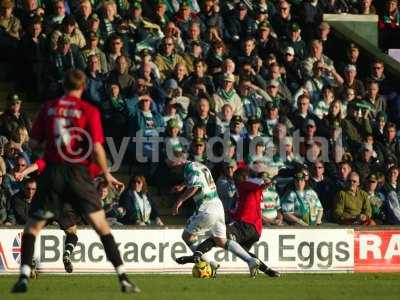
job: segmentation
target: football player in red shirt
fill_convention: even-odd
[[[102,208],[98,194],[87,167],[93,160],[100,168],[106,182],[110,185],[120,188],[123,184],[113,177],[108,169],[103,145],[104,139],[100,118],[100,114],[96,107],[81,99],[86,83],[86,75],[81,71],[73,69],[66,72],[64,80],[65,95],[58,99],[46,103],[40,112],[32,129],[31,147],[33,151],[44,149],[45,170],[38,180],[37,196],[31,207],[31,216],[25,227],[22,239],[22,247],[20,277],[12,289],[13,293],[25,293],[28,288],[28,279],[30,275],[35,241],[36,237],[50,219],[57,219],[61,214],[65,203],[70,203],[73,208],[87,219],[98,234],[103,244],[106,255],[113,265],[118,275],[122,292],[140,292],[139,288],[129,280],[125,272],[121,257]]]

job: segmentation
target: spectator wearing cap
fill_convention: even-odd
[[[257,52],[262,60],[268,59],[267,58],[268,54],[272,53],[279,54],[280,44],[278,40],[278,39],[273,36],[272,35],[272,29],[271,24],[267,21],[263,21],[265,22],[261,22],[258,26],[256,46],[257,44]]]
[[[51,43],[51,47],[52,49],[56,49],[57,45],[57,41],[63,34],[67,35],[70,39],[71,44],[75,45],[79,48],[82,49],[86,46],[86,42],[85,38],[79,28],[74,16],[66,16],[63,20],[60,29],[56,30],[52,33],[50,37]]]
[[[90,32],[87,37],[87,42],[86,46],[82,51],[83,56],[87,64],[89,56],[94,55],[98,56],[100,65],[100,73],[104,74],[108,73],[108,68],[107,59],[105,54],[99,47],[99,38],[96,33]]]
[[[225,20],[226,27],[227,31],[227,40],[234,44],[245,38],[249,36],[254,36],[256,29],[256,24],[254,20],[248,14],[248,9],[245,3],[241,2],[237,3],[236,9],[231,12]]]
[[[387,219],[388,224],[396,225],[400,225],[400,200],[399,196],[400,192],[399,181],[399,171],[398,166],[392,166],[388,171],[385,185],[384,189],[384,193],[386,198],[385,207],[385,212]]]
[[[378,177],[376,174],[372,173],[367,178],[365,185],[365,190],[368,196],[368,199],[370,203],[372,212],[371,218],[376,222],[379,224],[383,224],[386,218],[384,211],[384,209],[385,197],[383,193],[379,191],[378,181]]]
[[[87,78],[86,83],[85,98],[96,105],[100,105],[104,101],[105,93],[106,75],[101,72],[101,61],[100,56],[96,55],[97,54],[93,54],[88,56],[87,61],[87,68],[86,72]]]
[[[374,120],[377,114],[379,111],[385,112],[387,108],[387,101],[385,97],[379,94],[379,85],[377,82],[373,81],[369,81],[366,85],[367,87],[367,91],[365,95],[365,99],[370,103],[373,108],[370,113],[370,115]]]
[[[291,93],[295,93],[300,87],[303,81],[302,79],[301,68],[301,63],[299,59],[295,56],[295,51],[293,47],[288,46],[284,49],[283,53],[283,57],[282,66],[285,70],[285,76],[287,84],[287,86],[289,89]]]
[[[218,178],[216,183],[218,196],[219,196],[222,202],[224,207],[226,223],[230,221],[230,213],[235,207],[237,199],[237,189],[235,185],[234,179],[234,174],[237,169],[237,162],[233,159],[229,159],[222,163],[223,167],[223,171],[222,175]]]
[[[231,105],[233,109],[233,113],[236,115],[244,116],[243,106],[241,100],[234,87],[235,78],[233,74],[226,73],[224,76],[224,82],[223,87],[219,88],[213,95],[212,98],[215,105],[215,112],[218,113],[220,112],[223,105],[227,103]]]
[[[115,69],[110,72],[108,76],[107,81],[109,83],[114,82],[112,83],[117,83],[120,87],[121,91],[120,91],[123,98],[129,97],[133,95],[133,89],[135,81],[134,77],[128,73],[130,68],[131,68],[130,61],[125,55],[120,55],[116,60],[115,65]]]
[[[272,79],[267,82],[267,93],[262,94],[263,98],[268,102],[274,102],[279,108],[283,113],[287,113],[288,109],[286,108],[291,106],[291,99],[288,99],[284,97],[285,96],[280,93],[280,82],[277,80]]]
[[[31,127],[31,122],[27,115],[22,108],[22,101],[21,97],[17,94],[8,94],[7,100],[7,104],[6,109],[0,118],[1,135],[3,135],[10,139],[12,135],[19,127],[23,127],[27,128],[30,133]]]
[[[288,36],[286,39],[282,40],[282,43],[284,47],[291,47],[294,49],[295,55],[298,59],[302,61],[306,58],[307,48],[305,41],[302,39],[300,26],[296,23],[292,23],[289,28],[289,31]]]
[[[294,177],[294,184],[287,191],[283,197],[281,205],[284,218],[289,224],[294,225],[308,226],[311,225],[322,225],[323,209],[317,194],[307,183],[303,172],[297,172]]]
[[[287,1],[279,1],[278,6],[278,12],[272,19],[272,24],[276,34],[281,38],[286,40],[289,36],[290,29],[295,20],[294,16],[292,14],[291,4]]]
[[[335,219],[339,224],[350,225],[375,225],[375,222],[371,218],[372,212],[370,202],[368,199],[368,194],[360,188],[360,183],[359,176],[357,172],[351,172],[349,176],[344,189],[340,191],[336,197],[336,200],[333,213]]]
[[[347,111],[347,115],[342,124],[343,133],[344,133],[349,143],[349,146],[353,153],[357,151],[363,142],[364,138],[368,135],[372,135],[372,130],[371,123],[368,117],[368,110],[363,110],[357,106],[357,102],[353,101],[348,105]]]
[[[26,34],[22,36],[18,51],[19,59],[19,73],[21,86],[33,97],[43,97],[44,83],[43,85],[45,62],[49,53],[48,43],[46,37],[43,33],[42,21],[39,17],[34,17],[27,26]]]
[[[184,132],[185,136],[189,139],[193,139],[193,129],[196,124],[200,124],[204,125],[206,129],[206,133],[208,137],[214,137],[217,133],[217,121],[216,116],[210,113],[210,103],[208,98],[204,97],[200,97],[196,105],[196,111],[193,115],[188,117],[184,123]]]
[[[212,79],[210,76],[206,75],[207,70],[207,66],[206,62],[202,59],[198,58],[193,61],[193,71],[189,76],[189,77],[185,79],[183,87],[184,89],[188,89],[195,84],[200,82],[205,85],[208,94],[212,95],[215,91],[215,87]]]
[[[156,56],[154,62],[158,66],[160,73],[160,78],[162,81],[166,78],[170,78],[174,69],[177,64],[182,63],[184,64],[184,60],[179,54],[175,53],[175,47],[174,42],[172,38],[166,38],[162,40],[160,52]]]
[[[397,136],[397,129],[395,124],[390,122],[388,123],[387,123],[384,129],[384,133],[383,140],[381,140],[378,144],[378,157],[383,160],[381,161],[387,162],[389,158],[393,159],[396,163],[397,164],[399,163],[400,155],[400,141]]]
[[[365,94],[365,89],[364,85],[361,80],[357,79],[357,69],[355,65],[350,64],[345,67],[344,74],[344,81],[338,92],[340,95],[346,88],[350,88],[354,89],[356,95],[356,99],[363,99],[363,98]]]

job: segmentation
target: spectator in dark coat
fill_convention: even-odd
[[[228,16],[225,21],[228,37],[227,35],[228,40],[234,44],[245,38],[249,36],[253,36],[255,32],[256,28],[255,21],[248,15],[247,6],[242,2],[237,3],[237,9],[230,14]]]
[[[123,97],[127,97],[132,96],[133,92],[133,88],[135,81],[133,77],[128,72],[130,67],[129,63],[130,63],[126,56],[122,55],[116,59],[115,70],[111,71],[109,76],[107,80],[108,83],[116,83],[120,86],[121,90],[121,94]]]
[[[8,213],[7,219],[5,225],[25,225],[29,217],[29,209],[37,188],[36,181],[32,179],[29,179],[25,181],[23,189],[12,197],[10,201],[11,203],[10,209]]]
[[[384,138],[378,145],[378,156],[386,162],[389,160],[393,160],[398,164],[400,163],[399,158],[400,160],[400,142],[398,138],[397,137],[397,129],[395,124],[393,123],[387,123],[384,130]]]

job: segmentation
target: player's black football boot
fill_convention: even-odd
[[[73,271],[73,266],[69,255],[67,254],[63,256],[63,262],[65,270],[68,273],[72,273]]]
[[[183,265],[184,264],[193,263],[197,263],[197,261],[196,261],[194,256],[181,256],[183,257],[179,257],[174,260],[179,264]]]
[[[270,268],[268,268],[264,273],[270,277],[279,277],[282,275],[279,272]]]
[[[139,287],[134,283],[129,280],[126,274],[123,274],[119,276],[119,279],[121,287],[121,291],[124,293],[140,293],[141,291]]]
[[[28,278],[24,276],[20,276],[18,280],[13,287],[11,291],[13,293],[26,293],[28,289]]]

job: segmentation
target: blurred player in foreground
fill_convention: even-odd
[[[80,214],[86,217],[99,236],[108,259],[113,265],[118,276],[122,292],[140,292],[139,288],[129,280],[126,274],[121,257],[103,210],[95,186],[87,168],[93,160],[100,168],[106,182],[118,188],[123,184],[113,177],[107,167],[105,151],[102,145],[104,140],[99,111],[94,106],[80,99],[86,85],[86,75],[81,71],[73,69],[65,73],[64,86],[66,94],[58,99],[46,102],[39,114],[32,129],[31,149],[34,151],[44,149],[44,159],[47,165],[43,173],[38,180],[38,194],[31,207],[31,216],[25,227],[22,239],[22,247],[20,277],[12,289],[13,293],[23,293],[27,291],[36,237],[49,220],[57,219],[61,214],[66,201]]]

